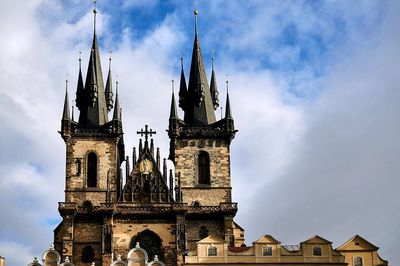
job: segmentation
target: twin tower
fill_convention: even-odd
[[[66,175],[65,202],[59,202],[59,211],[63,221],[54,230],[54,247],[64,258],[68,256],[75,265],[89,265],[94,262],[98,265],[110,265],[118,255],[126,258],[128,251],[139,242],[141,247],[147,251],[150,260],[156,255],[167,265],[179,265],[183,263],[186,255],[195,252],[195,243],[210,235],[216,236],[226,241],[232,246],[240,246],[243,242],[243,231],[233,220],[237,210],[237,203],[232,203],[231,192],[230,153],[230,144],[236,133],[232,116],[228,94],[226,100],[225,117],[217,121],[215,111],[219,104],[216,78],[213,65],[210,86],[208,82],[201,51],[197,28],[197,12],[195,12],[195,33],[189,80],[187,85],[182,64],[178,105],[184,112],[184,119],[179,118],[174,92],[172,95],[168,133],[170,140],[169,158],[174,164],[174,173],[167,170],[166,159],[161,162],[159,148],[155,150],[152,135],[156,133],[147,127],[138,132],[141,136],[138,149],[133,148],[132,160],[125,156],[123,126],[117,86],[114,95],[110,67],[104,87],[96,30],[94,34],[85,82],[83,78],[80,61],[76,98],[76,106],[79,110],[79,118],[76,122],[69,108],[68,92],[66,92],[60,133],[66,144]],[[125,160],[125,181],[121,165]]]

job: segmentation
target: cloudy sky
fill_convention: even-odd
[[[400,265],[399,241],[400,237],[400,33],[400,2],[395,0],[322,1],[242,0],[200,0],[198,4],[200,41],[209,77],[211,65],[211,51],[215,50],[215,66],[221,102],[225,102],[225,80],[229,79],[232,109],[238,133],[232,145],[233,198],[240,205],[236,221],[245,228],[248,245],[262,234],[270,234],[285,244],[297,244],[316,234],[334,242],[336,248],[357,233],[381,248],[379,253],[393,265]],[[83,70],[86,71],[93,29],[91,0],[4,0],[0,12],[0,96],[2,129],[0,133],[0,255],[7,258],[7,265],[26,265],[52,243],[54,229],[60,221],[57,202],[64,201],[65,145],[59,134],[66,75],[68,74],[70,98],[74,98],[77,79],[79,51],[82,51]],[[179,80],[180,60],[182,55],[187,75],[194,33],[193,0],[98,0],[98,31],[103,70],[107,70],[108,58],[111,51],[113,79],[119,79],[126,148],[129,153],[138,140],[136,130],[147,124],[158,132],[155,141],[166,158],[168,149],[167,127],[172,79]]]

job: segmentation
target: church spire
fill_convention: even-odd
[[[84,127],[97,127],[108,123],[107,110],[101,65],[96,33],[96,17],[97,11],[95,6],[93,10],[94,18],[94,32],[90,56],[84,89],[84,97],[78,97],[80,109],[79,126]],[[79,95],[78,90],[76,95]]]
[[[65,120],[70,120],[70,111],[69,106],[68,89],[68,80],[66,80],[66,84],[65,97],[64,103],[63,114],[62,119]]]
[[[195,20],[195,36],[193,48],[188,90],[186,104],[184,121],[189,125],[202,126],[211,124],[216,121],[210,90],[207,79],[198,36],[197,21],[198,11],[194,10]]]
[[[174,80],[172,80],[172,95],[170,111],[170,119],[177,119],[178,117],[176,105],[174,93]]]
[[[183,65],[183,59],[181,56],[181,75],[180,80],[179,99],[179,107],[181,107],[184,111],[186,110],[187,92],[187,86],[184,72]]]
[[[227,88],[226,104],[225,113],[225,119],[233,119],[231,111],[229,96],[229,82],[227,81],[226,80]]]
[[[214,108],[215,111],[218,108],[219,104],[219,97],[218,99],[219,93],[217,87],[215,71],[214,70],[214,51],[212,51],[212,72],[210,84],[210,88],[211,96]]]
[[[121,121],[121,114],[119,101],[118,94],[118,80],[116,83],[116,90],[115,103],[113,116],[113,120],[117,121]]]
[[[81,67],[81,52],[79,52],[79,68],[78,79],[76,95],[76,105],[80,111],[81,109],[82,111],[84,104],[85,98],[85,94],[83,81]]]
[[[114,102],[113,100],[112,83],[111,64],[112,59],[110,54],[109,61],[109,67],[107,79],[106,83],[105,94],[107,109],[108,113],[109,112],[112,110]]]

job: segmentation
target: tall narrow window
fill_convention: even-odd
[[[322,256],[322,252],[321,247],[317,246],[315,246],[314,248],[313,246],[312,253],[313,251],[313,256]]]
[[[94,261],[94,249],[92,248],[93,247],[88,245],[83,248],[82,257],[82,262],[87,263],[95,262]]]
[[[198,155],[197,161],[198,181],[199,184],[205,184],[209,185],[210,183],[210,161],[208,153],[204,151],[201,151]]]
[[[87,186],[90,187],[96,187],[97,185],[97,156],[95,153],[91,152],[88,156],[87,176]]]
[[[362,257],[355,257],[354,260],[354,266],[363,266],[363,264]]]

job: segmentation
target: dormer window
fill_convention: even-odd
[[[270,246],[263,246],[263,256],[272,256],[272,247]]]
[[[217,248],[214,246],[212,245],[208,247],[208,256],[217,256]]]
[[[94,152],[90,152],[87,158],[87,187],[97,187],[97,156]]]
[[[210,160],[208,152],[202,151],[197,155],[197,170],[198,180],[198,184],[210,185]]]
[[[314,246],[312,250],[313,257],[314,256],[322,256],[322,251],[321,247],[317,246]]]
[[[357,257],[354,258],[354,266],[363,266],[363,262],[362,257],[357,256]]]

